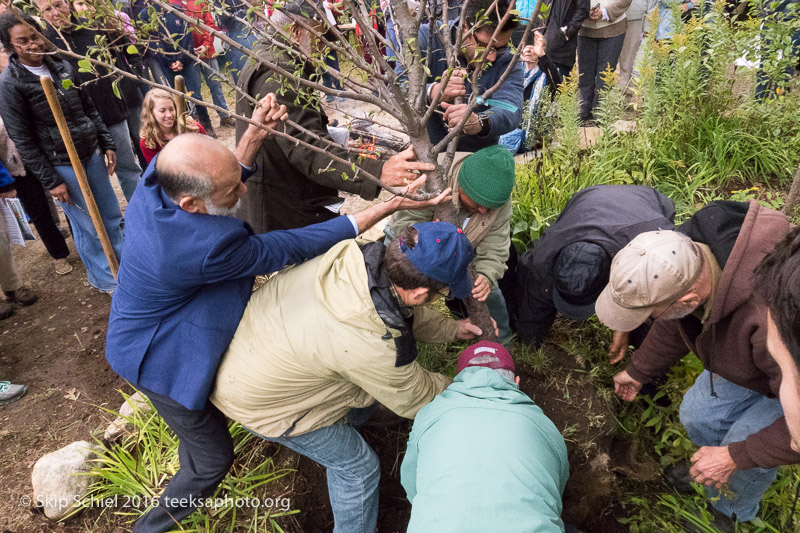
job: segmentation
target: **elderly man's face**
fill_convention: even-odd
[[[36,0],[36,5],[42,16],[48,23],[58,28],[63,28],[70,25],[70,10],[69,6],[65,0]]]
[[[234,214],[240,205],[242,196],[246,193],[247,189],[246,185],[241,180],[241,170],[237,161],[233,158],[233,165],[230,160],[221,162],[220,169],[212,174],[212,181],[214,185],[213,192],[205,199],[205,210],[208,214],[213,215],[226,216]]]
[[[792,448],[796,451],[800,451],[800,372],[794,359],[787,349],[771,316],[768,313],[767,336],[767,348],[781,369],[782,379],[779,393],[780,401],[792,439]]]

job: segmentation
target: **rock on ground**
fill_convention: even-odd
[[[65,517],[85,495],[93,480],[93,476],[83,475],[91,470],[90,460],[95,454],[98,447],[86,441],[76,441],[54,452],[48,454],[39,459],[34,466],[32,475],[33,495],[33,505],[41,507],[47,517],[56,520]]]
[[[119,409],[119,416],[112,422],[108,426],[104,434],[104,440],[107,442],[116,442],[126,431],[128,421],[137,409],[149,410],[150,406],[147,402],[147,398],[140,392],[138,391],[123,402]]]

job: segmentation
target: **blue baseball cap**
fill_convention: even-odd
[[[474,257],[474,249],[462,230],[447,222],[437,221],[416,224],[412,226],[418,233],[416,245],[411,249],[403,240],[401,235],[400,248],[403,253],[420,272],[435,280],[448,285],[451,293],[456,298],[467,298],[471,293],[472,284],[469,278],[468,269],[470,263]]]

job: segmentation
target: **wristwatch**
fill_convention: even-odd
[[[490,132],[491,126],[490,119],[488,115],[484,113],[478,113],[479,123],[481,128],[477,135],[482,136],[486,135]]]

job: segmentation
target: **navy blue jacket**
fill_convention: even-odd
[[[499,137],[517,128],[522,119],[523,99],[523,84],[524,70],[522,62],[518,62],[510,74],[499,88],[490,96],[490,100],[502,102],[501,106],[495,105],[477,105],[473,112],[487,114],[490,118],[491,128],[485,136],[465,135],[458,142],[458,151],[475,152],[485,147],[498,144]],[[429,52],[430,29],[429,24],[420,26],[418,40],[423,60],[430,52],[430,75],[427,80],[428,84],[439,81],[447,69],[447,60],[443,44],[436,33],[433,42],[433,49]],[[513,54],[507,50],[498,55],[495,61],[481,73],[478,83],[478,92],[482,93],[495,85],[510,64]],[[433,114],[427,125],[430,140],[435,144],[442,140],[449,132],[440,114]],[[456,21],[451,21],[451,36],[455,43]],[[473,90],[468,80],[466,87],[467,93],[465,103]],[[396,71],[401,72],[405,69],[399,62]]]
[[[256,235],[248,224],[234,217],[187,213],[171,201],[158,183],[155,173],[155,158],[146,171],[126,210],[126,234],[115,293],[112,302],[106,344],[106,357],[114,370],[129,382],[173,399],[189,409],[198,410],[205,407],[220,359],[233,337],[250,296],[255,276],[269,273],[316,256],[340,240],[356,237],[353,225],[347,216],[299,229]]]

